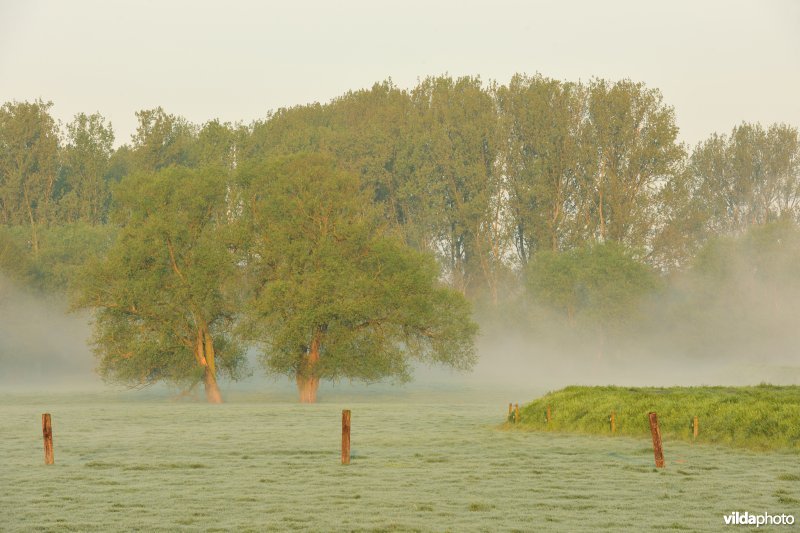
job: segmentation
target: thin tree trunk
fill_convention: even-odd
[[[27,187],[23,187],[23,197],[25,202],[31,229],[31,244],[34,257],[38,257],[39,247],[39,242],[37,230],[37,226],[29,198]]]
[[[315,334],[308,352],[304,357],[301,366],[296,375],[296,380],[301,403],[316,403],[319,384],[319,378],[315,373],[315,367],[320,357],[320,341],[319,334]]]

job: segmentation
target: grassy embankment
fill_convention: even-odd
[[[616,435],[650,437],[648,418],[649,411],[657,412],[663,440],[675,439],[727,445],[752,450],[792,450],[800,452],[800,386],[781,386],[761,385],[749,387],[683,387],[661,388],[591,387],[573,386],[547,394],[521,408],[521,421],[514,426],[523,429],[604,435],[611,435],[610,414],[615,413]],[[699,421],[699,434],[694,440],[692,424],[695,415]],[[551,421],[546,423],[546,407],[550,405]]]

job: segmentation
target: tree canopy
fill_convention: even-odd
[[[317,155],[300,155],[271,161],[242,172],[246,184],[251,248],[248,263],[252,299],[247,308],[246,336],[259,343],[263,351],[262,360],[269,371],[295,376],[302,402],[315,402],[319,379],[345,379],[373,382],[387,377],[409,379],[408,362],[413,359],[467,368],[475,361],[473,345],[476,328],[470,317],[470,306],[462,295],[438,281],[439,270],[433,258],[410,248],[389,232],[355,176],[337,167],[332,159]]]
[[[143,172],[129,176],[115,189],[112,219],[120,228],[113,244],[105,256],[91,262],[80,283],[83,292],[78,303],[95,311],[95,349],[100,362],[99,371],[105,377],[128,384],[143,386],[162,380],[190,387],[203,382],[209,402],[221,402],[217,380],[218,374],[238,377],[243,363],[243,351],[232,334],[235,311],[233,286],[237,262],[232,252],[225,198],[226,190],[225,174],[214,168],[192,169],[171,167],[157,172]]]
[[[43,291],[66,292],[71,285],[81,296],[79,304],[96,310],[96,350],[104,376],[138,386],[163,380],[189,387],[203,382],[214,400],[217,378],[241,375],[244,349],[255,342],[268,372],[291,375],[310,396],[319,379],[406,379],[413,359],[466,368],[474,359],[474,316],[516,316],[519,330],[542,332],[529,308],[547,309],[568,327],[603,336],[619,328],[685,327],[697,347],[722,346],[712,335],[722,327],[691,328],[716,306],[747,314],[745,301],[727,300],[718,293],[737,294],[709,272],[740,264],[721,253],[729,247],[764,259],[741,267],[762,273],[754,278],[736,274],[781,309],[791,310],[770,280],[792,279],[796,266],[788,247],[755,247],[754,239],[800,224],[800,139],[796,125],[742,123],[728,132],[716,132],[693,148],[679,142],[675,113],[657,89],[632,80],[565,81],[517,73],[506,85],[473,77],[433,76],[405,90],[389,80],[318,103],[281,108],[246,126],[212,120],[196,125],[157,106],[137,112],[138,128],[128,142],[116,147],[113,126],[101,115],[80,113],[64,126],[53,118],[49,101],[8,102],[0,107],[0,272]],[[647,295],[672,295],[648,314],[665,319],[648,324],[634,312]],[[690,285],[706,298],[698,301],[685,292]],[[789,230],[777,240],[793,243]]]

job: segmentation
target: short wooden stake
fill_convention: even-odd
[[[342,439],[341,460],[344,465],[350,464],[350,439],[351,417],[351,410],[342,410]]]
[[[693,421],[693,438],[695,438],[696,439],[699,433],[699,420],[698,416],[694,416]]]
[[[514,421],[515,423],[519,423],[521,417],[520,414],[520,409],[518,404],[515,404],[514,409]]]
[[[649,412],[649,419],[653,443],[656,468],[662,468],[665,466],[660,431],[658,424],[657,414],[654,412]]]
[[[549,425],[551,421],[551,409],[550,405],[547,405],[546,412],[546,423]]]
[[[616,420],[615,413],[613,410],[610,415],[610,425],[612,434],[616,432]]]
[[[51,416],[48,412],[42,415],[42,427],[44,442],[45,465],[54,464],[54,455],[52,435]]]

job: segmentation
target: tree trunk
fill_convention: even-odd
[[[38,257],[39,247],[39,241],[38,237],[36,220],[30,202],[27,187],[23,187],[23,196],[26,203],[26,207],[31,228],[31,244],[34,257]]]
[[[210,367],[206,367],[205,371],[204,380],[205,392],[208,403],[217,404],[221,404],[222,400],[221,393],[218,386],[216,378],[210,371]]]
[[[222,399],[221,394],[216,380],[215,353],[213,345],[213,340],[205,325],[198,328],[196,343],[196,358],[198,362],[204,369],[204,384],[207,401],[214,404],[222,404]]]
[[[308,353],[304,357],[301,366],[296,375],[296,380],[301,403],[316,403],[319,384],[319,377],[315,375],[315,368],[320,356],[320,344],[319,333],[313,337]]]

